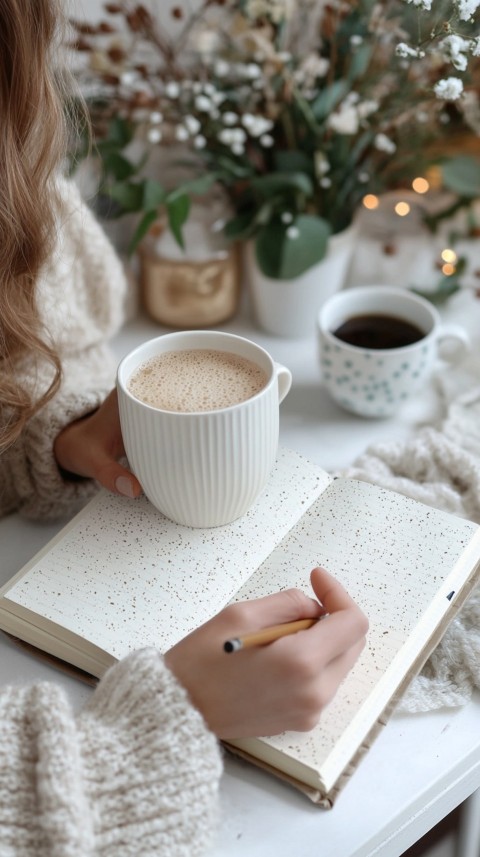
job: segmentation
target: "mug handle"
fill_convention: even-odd
[[[279,398],[279,405],[284,399],[290,390],[292,383],[292,375],[289,369],[282,365],[274,361],[274,365],[277,378]]]
[[[437,339],[437,347],[440,358],[450,363],[454,364],[458,362],[470,351],[471,345],[470,339],[466,331],[462,327],[455,325],[446,325],[441,327]]]

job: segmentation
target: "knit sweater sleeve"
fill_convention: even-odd
[[[221,762],[217,741],[155,650],[145,649],[126,658],[107,672],[84,710],[75,718],[64,694],[57,685],[43,684],[27,688],[7,688],[0,693],[0,837],[3,857],[136,857],[160,857],[197,857],[205,852],[215,829]]]
[[[54,440],[65,425],[97,409],[114,386],[116,362],[108,345],[109,340],[122,326],[127,292],[127,282],[121,262],[98,222],[84,204],[76,186],[63,180],[59,186],[59,206],[55,249],[38,283],[37,304],[47,333],[59,354],[62,366],[62,381],[60,390],[48,404],[31,419],[19,441],[0,458],[0,516],[16,510],[28,518],[51,519],[73,514],[92,493],[95,487],[90,481],[66,479],[57,466],[53,453]],[[27,354],[17,365],[18,380],[37,398],[47,389],[52,379],[52,367],[45,362],[36,362]]]
[[[100,406],[114,385],[114,369],[107,345],[100,345],[87,350],[79,357],[65,357],[63,361],[63,376],[61,388],[54,398],[29,421],[22,435],[13,447],[5,452],[0,459],[0,515],[17,510],[25,518],[48,520],[72,515],[96,490],[92,480],[68,478],[59,468],[54,455],[54,441],[62,429],[71,422],[92,412]]]

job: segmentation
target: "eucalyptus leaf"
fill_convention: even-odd
[[[292,173],[286,172],[272,172],[270,174],[252,178],[250,183],[253,189],[264,195],[269,196],[279,192],[284,192],[290,190],[298,191],[308,196],[313,196],[313,184],[311,178],[303,172],[296,172]]]
[[[273,279],[287,280],[294,279],[322,260],[326,255],[330,231],[330,227],[327,221],[318,217],[307,215],[303,215],[295,219],[291,227],[287,227],[278,220],[268,224],[259,231],[255,244],[257,262],[263,274]],[[299,232],[296,237],[292,237],[292,226]]]
[[[365,43],[356,49],[352,55],[350,67],[348,73],[349,80],[353,83],[357,79],[363,76],[367,70],[373,51],[373,46],[367,43]]]
[[[167,214],[170,228],[179,246],[183,249],[185,248],[184,240],[182,230],[184,225],[187,220],[190,209],[190,198],[186,194],[167,198],[166,202]]]
[[[142,211],[143,205],[144,181],[133,183],[118,183],[109,187],[107,191],[109,196],[121,205],[125,213],[126,212]]]
[[[141,241],[145,236],[159,215],[156,210],[152,211],[146,212],[140,221],[132,237],[128,246],[128,254],[131,255],[136,249]]]
[[[156,180],[148,178],[144,180],[143,189],[142,206],[144,210],[148,211],[159,208],[165,202],[166,196],[166,192],[163,186]]]
[[[442,177],[444,186],[448,189],[464,197],[474,198],[480,195],[480,160],[468,155],[461,155],[459,156],[450,158],[442,163]]]
[[[254,172],[250,165],[246,165],[233,159],[225,155],[215,155],[215,165],[225,173],[237,179],[247,178],[254,174]]]
[[[312,104],[312,112],[317,120],[323,120],[330,114],[346,95],[349,90],[349,83],[345,80],[338,80],[326,87]]]
[[[304,151],[298,150],[281,150],[274,153],[273,160],[276,171],[287,173],[289,172],[304,173],[308,175],[313,175],[312,157]]]
[[[207,192],[218,179],[218,175],[215,173],[207,173],[195,179],[189,180],[179,185],[174,191],[170,192],[169,197],[171,200],[178,196],[189,194],[201,196]]]
[[[112,151],[106,153],[103,157],[103,165],[105,173],[112,176],[118,181],[122,181],[133,176],[136,172],[136,167],[126,158],[117,151]]]
[[[254,210],[249,212],[240,214],[234,217],[226,224],[224,232],[229,239],[239,239],[244,240],[250,236],[255,224],[255,214]]]
[[[124,148],[133,140],[133,129],[129,122],[120,116],[114,116],[109,125],[106,140],[120,148]]]

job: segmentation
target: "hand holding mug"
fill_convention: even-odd
[[[129,463],[151,502],[169,518],[179,524],[196,527],[208,527],[226,524],[242,516],[252,505],[263,489],[274,465],[278,447],[279,423],[279,405],[291,387],[291,372],[275,362],[263,348],[245,338],[217,331],[186,331],[164,335],[145,343],[125,357],[118,368],[117,383],[122,434]]]

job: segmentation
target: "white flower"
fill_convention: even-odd
[[[294,240],[298,239],[298,238],[300,234],[299,228],[294,225],[290,225],[286,231],[286,234],[288,238]]]
[[[218,135],[218,140],[225,145],[232,146],[243,145],[246,140],[247,135],[243,129],[239,127],[235,128],[226,128],[221,130]]]
[[[378,102],[372,99],[366,99],[359,103],[356,108],[360,119],[366,118],[367,117],[378,110],[379,106]]]
[[[425,52],[415,48],[410,47],[410,46],[403,42],[398,44],[397,45],[395,51],[396,55],[402,58],[414,57],[415,58],[422,58],[425,56]]]
[[[232,133],[232,129],[227,128],[222,130],[218,133],[217,137],[220,142],[225,145],[230,145],[233,141]]]
[[[231,132],[233,141],[236,143],[242,143],[246,141],[247,137],[246,133],[243,128],[239,127],[235,127],[237,128],[233,128]]]
[[[161,141],[162,137],[162,133],[160,129],[156,127],[149,129],[147,133],[147,138],[150,143],[155,144]]]
[[[245,149],[244,145],[240,142],[233,142],[231,149],[232,153],[238,156],[244,154],[245,150]]]
[[[450,76],[449,78],[443,79],[437,82],[434,87],[434,91],[437,98],[449,101],[457,100],[461,95],[463,91],[463,84],[461,80]]]
[[[122,86],[129,87],[134,84],[138,77],[138,73],[130,70],[131,71],[126,71],[121,74],[120,81]]]
[[[256,119],[254,115],[249,113],[245,113],[241,119],[243,126],[249,130],[255,123],[255,119]]]
[[[153,111],[150,115],[149,119],[151,124],[160,124],[163,120],[163,114],[157,111]]]
[[[207,142],[206,138],[202,135],[197,135],[199,136],[196,136],[193,142],[196,149],[201,149],[205,148]]]
[[[273,122],[260,116],[254,116],[250,114],[246,114],[242,119],[242,123],[253,137],[259,137],[269,132],[273,126]]]
[[[198,95],[195,99],[195,106],[200,112],[204,112],[209,113],[211,110],[213,105],[211,100],[208,96],[204,95]]]
[[[480,5],[480,0],[458,0],[458,6],[459,16],[461,20],[465,21],[469,21],[473,16],[479,7]]]
[[[463,71],[466,69],[468,62],[466,54],[470,48],[470,42],[463,38],[457,35],[450,35],[441,41],[439,46],[441,50],[457,70]]]
[[[183,125],[179,125],[175,130],[175,136],[176,140],[181,142],[186,141],[189,137],[189,133],[187,129]]]
[[[357,34],[355,34],[350,37],[350,43],[353,47],[358,46],[362,44],[364,40],[363,37]]]
[[[201,124],[197,118],[191,115],[186,115],[183,121],[186,128],[190,134],[194,135],[198,133],[201,127]]]
[[[218,77],[222,78],[228,75],[230,70],[230,66],[228,62],[222,59],[220,59],[215,62],[214,67],[214,74]]]
[[[165,92],[168,98],[174,99],[178,97],[180,93],[180,88],[179,84],[175,81],[169,81],[165,87]]]
[[[283,212],[281,215],[281,219],[284,224],[287,225],[293,222],[293,216],[291,212]]]
[[[217,91],[216,91],[212,94],[211,98],[213,103],[217,106],[221,105],[225,100],[226,99],[226,95],[221,92]]]
[[[359,118],[357,110],[354,106],[343,105],[336,113],[331,114],[328,120],[328,126],[334,131],[340,134],[353,135],[357,133],[359,126]]]
[[[414,5],[418,7],[424,11],[431,11],[432,1],[433,0],[406,0],[407,4],[413,2]]]
[[[275,23],[279,23],[283,20],[288,19],[292,16],[295,6],[294,0],[248,0],[246,7],[246,13],[250,18],[255,19],[267,17]]]
[[[239,66],[239,70],[244,78],[251,80],[255,80],[261,77],[262,72],[260,66],[255,63],[250,63],[243,65]]]
[[[223,123],[227,126],[232,126],[236,124],[238,120],[238,116],[235,112],[231,111],[226,111],[222,116]],[[245,117],[242,118],[245,119]]]
[[[308,86],[311,86],[319,78],[325,77],[328,71],[330,64],[328,59],[321,57],[314,53],[310,53],[305,59],[294,73],[295,80],[300,83],[304,83]]]
[[[331,166],[324,152],[320,151],[316,151],[314,156],[314,160],[315,172],[318,177],[322,177],[331,170]]]
[[[472,40],[470,44],[470,48],[472,55],[476,57],[480,56],[480,36],[475,39]]]
[[[324,176],[326,177],[321,178],[319,183],[321,187],[326,189],[332,186],[332,181],[328,176]]]
[[[396,150],[396,144],[392,140],[382,133],[378,133],[375,137],[374,142],[375,148],[380,151],[384,152],[388,154],[393,154]]]
[[[274,139],[271,135],[267,134],[263,134],[259,139],[260,144],[265,148],[269,148],[273,146],[274,144]]]

